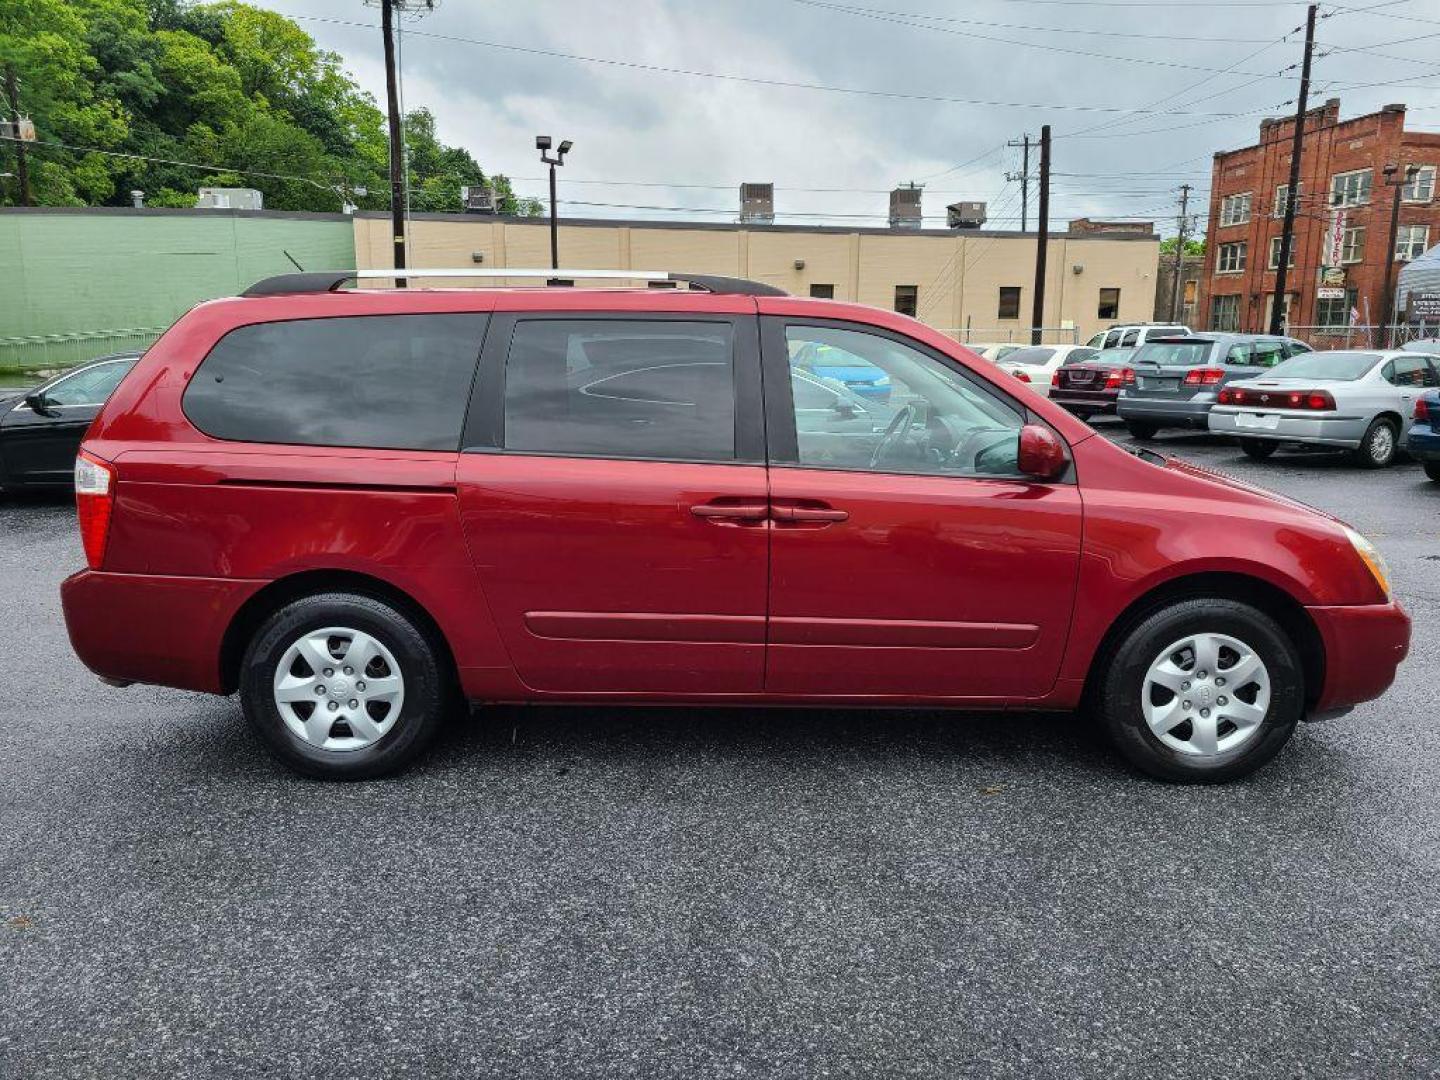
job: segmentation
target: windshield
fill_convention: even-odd
[[[1119,347],[1105,350],[1089,358],[1081,358],[1074,362],[1081,363],[1087,362],[1102,366],[1125,366],[1131,364],[1137,351],[1135,347]]]
[[[1147,363],[1159,365],[1196,366],[1206,362],[1213,342],[1198,340],[1188,340],[1183,342],[1154,342],[1143,345],[1135,354],[1133,361],[1137,364]]]
[[[1360,378],[1373,368],[1382,358],[1379,354],[1367,352],[1344,351],[1309,353],[1294,357],[1275,366],[1268,374],[1268,378],[1350,381]]]

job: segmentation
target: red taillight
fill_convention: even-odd
[[[1051,383],[1052,387],[1059,387],[1061,384],[1060,373],[1058,370],[1052,374]]]
[[[1030,376],[1025,372],[1021,370],[1016,370],[1011,373],[1020,381],[1027,383],[1031,382]]]
[[[102,564],[111,516],[115,473],[112,465],[82,451],[75,461],[75,490],[79,529],[88,564],[91,569],[98,569]]]
[[[1228,387],[1222,389],[1217,397],[1217,404],[1243,406],[1265,409],[1303,409],[1313,411],[1327,411],[1336,409],[1335,400],[1329,391],[1319,390],[1277,391],[1248,389],[1233,389]]]
[[[1208,386],[1220,383],[1226,374],[1222,368],[1195,368],[1188,371],[1184,379],[1186,385],[1197,385]]]
[[[1131,368],[1126,367],[1111,370],[1107,376],[1104,389],[1114,389],[1119,388],[1123,385],[1133,385],[1136,380],[1136,372]]]
[[[1422,397],[1416,400],[1413,416],[1413,419],[1417,421],[1429,421],[1429,408],[1426,399]]]

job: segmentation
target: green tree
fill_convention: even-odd
[[[1205,242],[1203,238],[1197,239],[1187,239],[1185,247],[1185,256],[1203,256],[1205,252]],[[1175,253],[1179,237],[1175,236],[1163,239],[1160,244],[1160,250],[1162,254],[1171,255]]]

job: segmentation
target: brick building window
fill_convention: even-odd
[[[1434,195],[1437,167],[1433,165],[1421,167],[1404,186],[1402,190],[1402,200],[1408,202],[1429,202]]]
[[[1099,290],[1099,297],[1097,315],[1098,319],[1119,319],[1120,295],[1121,290],[1117,287],[1104,287]]]
[[[1324,327],[1348,327],[1351,323],[1351,312],[1356,306],[1358,295],[1356,288],[1347,289],[1344,298],[1321,299],[1317,301],[1316,317],[1318,325]]]
[[[914,317],[917,313],[918,305],[918,286],[912,285],[896,285],[894,291],[894,310],[899,313]]]
[[[1288,200],[1288,185],[1280,185],[1276,187],[1272,216],[1278,220],[1284,217]],[[1304,194],[1304,183],[1297,185],[1298,196],[1303,202]],[[1301,207],[1297,204],[1297,213]]]
[[[1363,226],[1344,229],[1342,247],[1342,264],[1351,264],[1363,262],[1366,236],[1366,230]]]
[[[835,287],[834,284],[828,284],[812,283],[809,287],[809,294],[811,298],[833,299]]]
[[[998,319],[1018,319],[1020,314],[1021,292],[1021,287],[1011,286],[999,286]]]
[[[1235,332],[1239,330],[1240,295],[1218,295],[1212,298],[1211,317],[1211,330],[1226,332]]]
[[[1244,224],[1250,220],[1251,202],[1251,193],[1245,192],[1224,197],[1221,202],[1220,225],[1225,226]]]
[[[1394,258],[1399,261],[1410,261],[1424,254],[1428,247],[1429,229],[1428,225],[1401,225],[1398,230]]]
[[[1278,270],[1282,237],[1272,237],[1269,243],[1268,270]],[[1293,268],[1295,264],[1295,251],[1296,245],[1292,239],[1291,247],[1287,264],[1287,268]]]
[[[1247,250],[1247,242],[1238,242],[1219,245],[1217,252],[1216,273],[1236,273],[1243,272],[1246,266]]]
[[[1331,206],[1352,206],[1368,204],[1370,200],[1372,180],[1372,170],[1365,169],[1337,174],[1332,178],[1331,199]]]

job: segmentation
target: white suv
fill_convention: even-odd
[[[1086,343],[1088,347],[1103,349],[1118,347],[1136,347],[1155,338],[1165,337],[1188,336],[1194,332],[1184,325],[1166,324],[1121,324],[1096,334]]]

